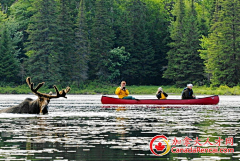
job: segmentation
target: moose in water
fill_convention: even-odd
[[[38,84],[36,88],[34,88],[34,84],[31,81],[30,77],[27,77],[26,81],[31,90],[34,94],[38,96],[38,99],[34,100],[30,98],[26,98],[23,102],[18,105],[4,109],[0,110],[0,113],[19,113],[38,114],[47,114],[48,112],[48,105],[50,101],[51,100],[49,99],[62,97],[67,98],[66,95],[70,90],[70,87],[67,87],[66,89],[59,92],[56,86],[55,85],[53,86],[56,92],[56,95],[52,95],[51,92],[48,94],[46,94],[38,92],[38,91],[44,84],[44,82]]]

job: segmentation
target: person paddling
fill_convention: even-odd
[[[123,81],[121,82],[121,86],[116,89],[115,94],[118,95],[119,98],[122,99],[135,99],[135,98],[131,96],[127,96],[129,95],[129,92],[127,88],[126,87],[126,83],[127,82]]]
[[[182,99],[195,99],[196,98],[193,94],[193,90],[192,89],[193,85],[191,84],[187,84],[187,87],[183,90],[182,95]]]
[[[163,90],[162,87],[159,87],[157,92],[156,93],[156,97],[159,99],[166,99],[168,97],[168,93],[167,95]]]

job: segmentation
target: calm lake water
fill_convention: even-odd
[[[119,160],[123,161],[128,160],[173,160],[180,161],[191,160],[196,161],[207,160],[211,161],[220,160],[240,160],[240,146],[238,145],[240,141],[240,96],[220,96],[220,104],[212,106],[156,106],[152,105],[130,106],[122,106],[118,105],[110,106],[105,106],[100,103],[101,95],[68,95],[67,99],[62,98],[56,99],[52,99],[49,105],[49,115],[13,114],[0,114],[0,160],[67,160],[71,161],[98,160]],[[217,143],[216,140],[220,138],[223,140],[218,148],[234,148],[234,153],[176,153],[170,152],[163,156],[156,156],[151,153],[149,146],[151,139],[157,135],[164,135],[169,139],[173,148],[174,138],[183,142],[178,147],[187,147],[183,144],[184,138],[189,138],[193,140],[199,139],[202,145],[209,139],[210,143]],[[12,106],[18,104],[27,97],[35,99],[37,97],[33,95],[0,95],[0,109]],[[155,98],[155,96],[144,95],[135,95],[136,98]],[[226,138],[233,138],[232,145],[225,143]],[[170,99],[179,98],[181,96],[169,96]],[[216,145],[211,146],[216,148]]]

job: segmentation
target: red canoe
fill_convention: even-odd
[[[219,99],[218,95],[214,95],[216,96],[204,97],[205,98],[190,99],[183,99],[185,100],[179,99],[167,99],[163,100],[157,99],[141,99],[136,100],[122,99],[105,96],[102,96],[101,100],[102,104],[145,104],[162,105],[168,105],[172,104],[183,105],[215,105],[219,103]]]

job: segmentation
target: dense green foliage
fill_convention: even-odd
[[[25,63],[26,63],[26,69],[27,73],[31,73],[31,78],[32,76],[33,81],[41,82],[43,80],[49,83],[55,83],[53,82],[59,83],[57,78],[61,77],[61,72],[66,70],[65,66],[66,66],[65,62],[64,64],[59,63],[59,59],[66,54],[58,53],[61,49],[58,48],[63,44],[58,44],[60,40],[58,40],[61,35],[60,28],[57,23],[58,23],[57,18],[56,20],[57,14],[57,7],[56,9],[57,2],[53,0],[40,0],[33,3],[33,7],[38,8],[37,12],[32,16],[28,26],[27,32],[29,35],[28,40],[25,44],[26,48],[25,48],[28,58]]]
[[[239,84],[240,74],[240,51],[240,36],[239,32],[240,26],[240,2],[235,0],[120,0],[2,0],[0,15],[0,84],[11,84],[20,85],[25,83],[25,77],[30,76],[35,83],[45,81],[48,88],[54,84],[62,86],[70,85],[80,87],[95,81],[117,84],[122,80],[126,80],[129,85],[174,85],[183,87],[188,83],[193,83],[199,85],[222,85],[235,86]]]
[[[1,63],[0,69],[1,81],[7,82],[16,81],[16,78],[18,77],[14,77],[18,74],[18,66],[17,59],[14,58],[13,50],[11,47],[13,46],[10,38],[9,31],[6,26],[3,26],[1,36],[2,36],[0,40],[0,59],[5,63]]]
[[[200,37],[197,20],[197,15],[194,4],[193,0],[191,2],[187,7],[183,0],[179,0],[176,4],[173,13],[177,20],[173,22],[171,26],[171,37],[173,41],[170,44],[171,48],[168,53],[168,67],[165,73],[165,77],[174,80],[177,86],[183,86],[189,82],[195,82],[193,83],[199,82],[203,80],[203,63],[199,56],[198,49],[200,48],[199,41]]]
[[[87,79],[88,71],[89,50],[90,49],[89,42],[88,32],[86,15],[85,10],[86,10],[85,1],[86,0],[81,0],[79,7],[78,16],[76,21],[75,36],[75,41],[74,45],[75,50],[73,53],[73,64],[75,64],[76,65],[72,66],[72,74],[73,74],[72,78],[73,82],[79,86],[81,83]]]
[[[106,66],[105,65],[109,56],[109,50],[113,48],[114,38],[115,37],[113,29],[113,24],[112,20],[113,18],[111,12],[111,6],[112,1],[110,0],[96,0],[95,5],[95,15],[92,26],[91,38],[91,42],[90,65],[90,71],[89,75],[91,80],[98,79],[103,80],[107,77],[108,71]]]
[[[213,24],[211,28],[211,32],[208,37],[204,37],[202,41],[202,47],[206,49],[201,51],[202,58],[206,59],[205,60],[206,68],[207,73],[211,73],[211,80],[214,85],[218,85],[225,84],[229,86],[233,86],[239,83],[240,79],[240,62],[239,64],[240,58],[240,32],[239,34],[240,26],[240,18],[239,14],[240,10],[240,1],[236,0],[230,1],[220,0],[216,0],[216,10],[214,14],[214,17],[212,21]]]

